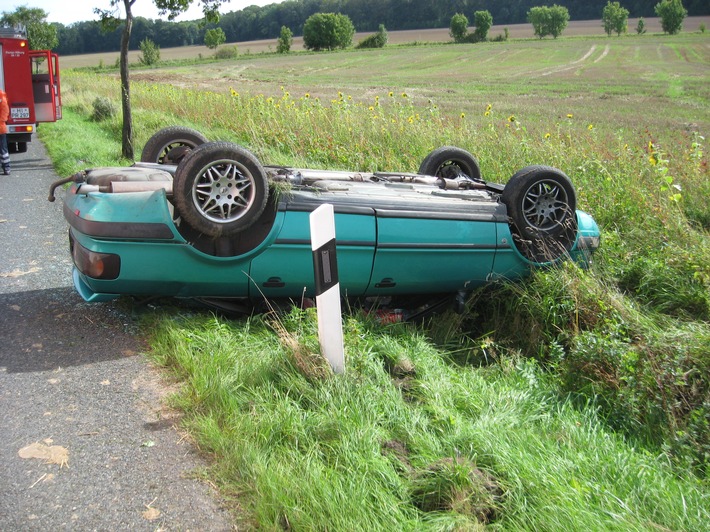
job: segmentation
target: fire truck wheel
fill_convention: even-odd
[[[27,142],[9,142],[8,145],[8,151],[11,153],[25,153],[27,150]]]

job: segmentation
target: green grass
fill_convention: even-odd
[[[410,529],[415,530],[470,529],[489,522],[502,530],[704,530],[710,517],[710,497],[700,480],[678,474],[666,459],[634,448],[603,427],[591,404],[581,408],[557,396],[550,378],[534,361],[511,356],[488,368],[459,366],[420,332],[403,325],[384,327],[363,316],[347,317],[345,327],[348,367],[345,375],[319,377],[303,359],[303,349],[312,349],[316,325],[314,314],[294,311],[275,327],[259,317],[242,322],[230,322],[203,315],[152,321],[154,354],[184,385],[174,401],[187,412],[187,425],[205,451],[220,457],[206,474],[235,497],[251,519],[250,525],[268,528],[354,530]],[[279,341],[286,336],[293,338],[292,343]]]
[[[233,322],[202,315],[167,315],[145,329],[153,332],[153,355],[185,383],[176,401],[188,414],[186,421],[200,446],[216,458],[207,474],[238,501],[248,526],[347,529],[466,529],[487,521],[500,529],[704,530],[709,522],[710,402],[710,189],[706,140],[710,127],[710,52],[706,35],[694,35],[518,41],[483,45],[394,47],[376,51],[239,58],[231,62],[133,72],[132,89],[136,155],[156,129],[178,123],[201,130],[210,138],[240,142],[266,163],[327,168],[415,171],[428,151],[442,145],[459,145],[478,156],[485,178],[502,182],[526,164],[547,164],[564,170],[576,185],[579,206],[593,215],[602,228],[602,246],[589,273],[570,265],[538,273],[522,284],[496,284],[473,294],[466,315],[440,317],[419,328],[382,326],[356,314],[346,317],[347,375],[333,378],[313,373],[314,317],[297,313],[284,317],[287,334],[258,318]],[[89,120],[96,97],[119,98],[116,76],[64,72],[65,119],[40,131],[61,174],[90,166],[120,164],[120,116],[98,123]]]

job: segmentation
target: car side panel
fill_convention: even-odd
[[[116,280],[99,280],[80,275],[83,282],[93,293],[111,293],[141,295],[160,295],[180,297],[246,297],[248,293],[248,283],[249,257],[234,257],[224,258],[211,256],[201,253],[188,244],[132,241],[98,240],[72,229],[72,236],[77,243],[92,251],[120,255],[120,274]]]
[[[298,297],[304,295],[311,298],[314,294],[314,272],[310,236],[309,211],[287,211],[281,231],[273,244],[261,254],[252,260],[250,274],[253,281],[250,286],[249,294],[252,299],[263,297]],[[368,286],[373,263],[376,239],[376,228],[374,210],[367,214],[335,213],[337,263],[341,290],[344,295],[355,296],[362,295]]]
[[[490,275],[496,251],[496,222],[470,219],[423,218],[392,215],[382,217],[378,211],[377,223],[378,229],[378,243],[371,283],[367,290],[368,295],[410,294],[441,292],[453,292],[470,289],[485,282]]]

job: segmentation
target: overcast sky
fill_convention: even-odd
[[[93,13],[94,8],[105,9],[110,9],[110,0],[8,0],[2,0],[0,11],[13,13],[17,7],[24,6],[31,8],[41,8],[48,14],[47,21],[60,23],[67,25],[76,22],[98,20],[97,16]],[[136,0],[132,7],[133,17],[139,16],[152,19],[164,18],[159,16],[158,11],[152,0]],[[282,0],[232,0],[223,4],[220,9],[221,13],[240,10],[250,5],[257,5],[261,6],[274,3],[278,3]],[[175,20],[195,20],[203,17],[202,10],[198,0],[193,0],[192,7],[188,11]],[[124,17],[123,4],[120,0],[120,16]]]

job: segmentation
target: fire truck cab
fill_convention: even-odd
[[[7,138],[9,150],[13,152],[25,152],[38,123],[45,122],[53,122],[61,118],[61,100],[58,55],[50,50],[30,50],[26,33],[22,28],[0,27],[0,86],[7,95],[10,112],[7,124],[8,128]]]

